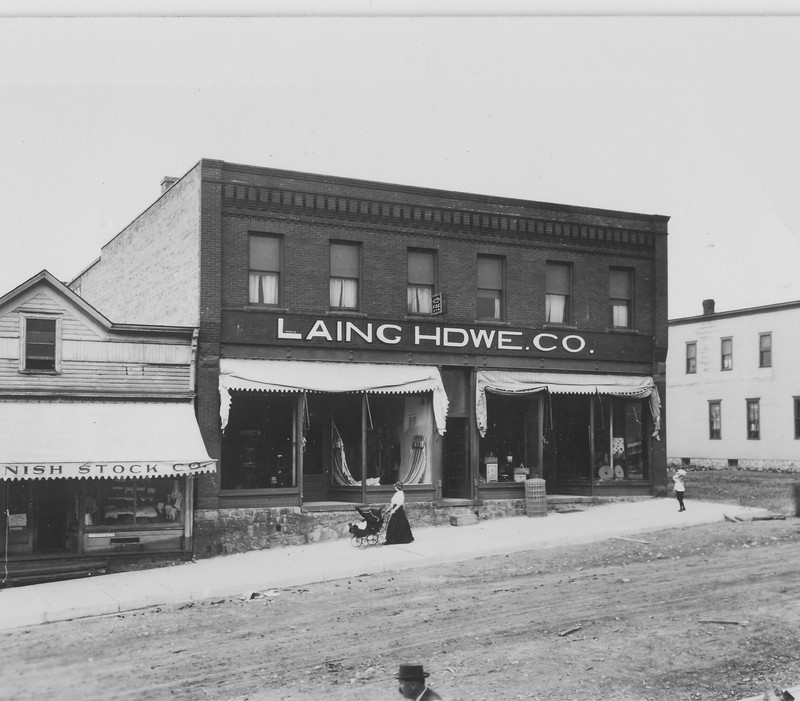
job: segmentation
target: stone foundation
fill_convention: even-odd
[[[688,465],[684,463],[682,458],[670,457],[667,461],[668,467],[690,467],[714,470],[723,469],[732,469],[753,470],[765,472],[776,472],[787,473],[800,472],[800,462],[791,460],[768,460],[742,459],[736,460],[736,465],[731,465],[727,459],[700,458],[691,458]]]
[[[297,507],[280,507],[282,508],[196,510],[194,525],[194,555],[199,558],[286,546],[320,542],[350,537],[349,524],[360,520],[354,509],[327,511],[306,511]],[[405,509],[412,528],[431,526],[449,526],[451,517],[477,518],[481,520],[525,515],[525,499],[476,502],[470,505],[453,506],[432,502],[406,504]]]

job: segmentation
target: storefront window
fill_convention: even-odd
[[[294,414],[297,394],[232,392],[229,420],[223,435],[221,477],[221,488],[235,490],[284,488],[296,486],[293,450]]]
[[[605,397],[594,397],[593,401],[594,417],[594,446],[595,478],[602,482],[625,480],[642,480],[647,478],[647,468],[645,460],[643,419],[645,406],[640,400],[629,401],[621,398]]]
[[[511,397],[497,394],[487,393],[487,418],[488,422],[486,434],[480,441],[479,448],[480,459],[479,472],[480,483],[511,482],[524,482],[527,478],[538,475],[537,465],[538,461],[538,415],[539,397],[534,395],[521,397]]]
[[[116,480],[101,479],[88,481],[85,490],[83,521],[85,526],[101,525],[110,526],[140,525],[159,523],[174,523],[178,525],[182,524],[183,494],[182,480],[173,478],[132,478]],[[81,515],[72,513],[69,518],[71,522]],[[76,510],[79,502],[76,494],[75,498]]]
[[[367,460],[368,484],[392,484],[398,480],[409,485],[420,484],[432,484],[432,472],[430,447],[433,436],[433,415],[430,397],[421,395],[367,395],[368,422],[367,441]]]

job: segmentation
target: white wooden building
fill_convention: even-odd
[[[669,464],[693,464],[708,467],[734,467],[771,470],[800,470],[800,301],[721,312],[715,311],[714,300],[704,300],[702,315],[670,320],[669,325],[669,350],[667,362],[667,452]]]

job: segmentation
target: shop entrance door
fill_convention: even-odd
[[[446,427],[446,432],[444,436],[444,448],[442,494],[442,498],[467,498],[471,497],[470,490],[467,444],[467,419],[463,417],[448,417]]]
[[[36,551],[59,550],[67,550],[67,537],[69,498],[65,480],[42,480],[36,483],[34,500],[36,531]]]
[[[330,457],[330,433],[328,428],[329,414],[316,405],[311,408],[307,416],[307,423],[304,435],[304,443],[302,455],[303,467],[303,502],[328,501],[328,488],[330,477],[329,469]]]

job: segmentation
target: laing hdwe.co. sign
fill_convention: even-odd
[[[484,327],[471,327],[425,324],[381,323],[350,320],[310,319],[278,317],[276,321],[276,340],[298,344],[349,345],[369,346],[412,347],[419,349],[436,349],[466,352],[524,352],[571,354],[593,353],[583,335],[572,333],[559,333],[554,330],[537,331]]]

